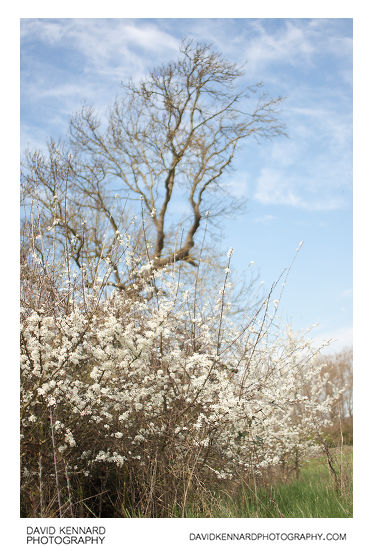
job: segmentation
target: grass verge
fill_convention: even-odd
[[[345,518],[352,517],[352,447],[346,445],[342,451],[338,448],[333,450],[332,454],[338,470],[338,485],[329,470],[325,456],[311,459],[301,469],[299,479],[294,479],[286,483],[269,483],[267,487],[248,485],[239,489],[233,497],[227,494],[221,494],[211,503],[198,512],[194,507],[187,508],[186,516],[190,517],[247,518],[276,518],[280,517],[289,518]]]

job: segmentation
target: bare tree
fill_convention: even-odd
[[[91,266],[91,273],[86,273],[88,283],[94,279],[103,258],[112,266],[112,278],[108,283],[120,289],[126,287],[131,277],[125,272],[117,242],[131,223],[128,206],[132,200],[141,200],[143,220],[139,222],[135,233],[139,236],[138,251],[133,263],[142,263],[146,257],[156,269],[182,261],[195,265],[198,260],[195,250],[196,236],[207,210],[211,217],[219,217],[238,205],[221,179],[231,167],[238,145],[248,138],[269,138],[284,133],[284,127],[277,117],[277,109],[283,98],[270,98],[260,92],[261,84],[237,89],[237,81],[243,74],[241,67],[227,61],[208,45],[185,41],[180,46],[181,55],[178,60],[155,69],[139,82],[130,81],[123,84],[124,94],[112,107],[105,125],[100,122],[92,107],[85,106],[71,119],[68,145],[51,142],[47,154],[27,153],[22,187],[26,198],[37,203],[42,212],[38,213],[42,226],[54,227],[54,235],[66,255],[66,249],[78,268],[85,264]],[[184,220],[177,219],[171,206],[180,199],[188,206],[189,214]],[[171,232],[172,223],[179,230]]]

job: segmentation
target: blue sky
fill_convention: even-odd
[[[222,246],[235,248],[234,267],[244,271],[252,260],[267,287],[290,262],[300,241],[305,241],[291,272],[281,304],[281,315],[297,329],[306,328],[317,322],[319,326],[313,333],[316,339],[334,337],[336,341],[331,351],[351,343],[352,335],[352,19],[23,19],[21,26],[21,147],[42,147],[49,136],[65,136],[69,118],[84,101],[94,104],[101,115],[121,91],[120,82],[129,77],[138,78],[155,65],[172,60],[177,56],[179,41],[185,37],[210,42],[228,58],[245,65],[244,83],[263,81],[268,94],[285,96],[281,117],[286,124],[289,137],[261,143],[249,142],[237,155],[234,172],[226,176],[226,182],[237,196],[249,199],[246,213],[224,222]]]

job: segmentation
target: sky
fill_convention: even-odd
[[[103,116],[109,104],[122,92],[120,83],[130,77],[137,79],[155,66],[176,59],[181,38],[189,38],[210,43],[227,58],[244,66],[243,84],[262,82],[268,95],[284,97],[280,118],[286,123],[288,136],[258,143],[249,141],[238,153],[235,162],[235,171],[226,176],[226,183],[237,198],[248,199],[246,212],[225,221],[219,246],[234,249],[233,266],[239,272],[255,270],[266,289],[290,263],[299,244],[304,241],[290,273],[280,306],[280,315],[298,331],[318,323],[312,333],[317,343],[325,338],[334,338],[330,353],[352,344],[352,19],[181,19],[118,19],[22,19],[21,24],[21,148],[43,148],[48,137],[65,137],[70,116],[85,102],[94,105]]]

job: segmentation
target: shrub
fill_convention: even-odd
[[[213,310],[196,292],[197,287],[184,285],[176,268],[155,272],[150,263],[134,273],[133,286],[103,298],[101,284],[88,290],[74,279],[65,261],[61,265],[27,261],[23,262],[25,287],[21,315],[21,381],[22,515],[27,516],[122,516],[130,513],[146,516],[170,516],[176,508],[183,514],[190,500],[195,502],[224,481],[239,480],[251,473],[259,473],[269,467],[297,460],[317,450],[320,434],[327,425],[336,391],[325,394],[326,380],[311,344],[305,337],[294,335],[290,329],[275,331],[273,323],[278,301],[271,301],[271,293],[263,301],[256,313],[236,324],[230,316],[229,250],[228,262]]]

